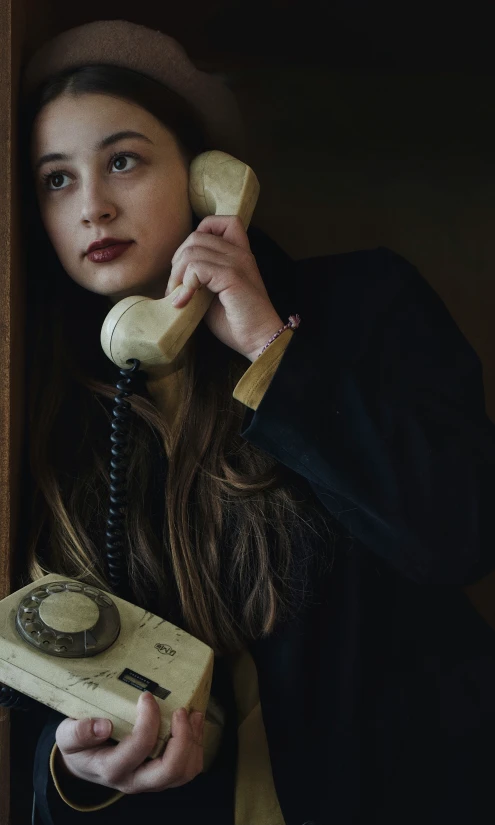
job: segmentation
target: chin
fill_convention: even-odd
[[[133,286],[117,290],[108,295],[108,297],[115,301],[118,301],[128,297],[137,295],[152,299],[159,299],[164,297],[166,287],[161,285],[159,286],[140,283],[142,284],[134,284]]]
[[[143,281],[139,282],[132,281],[130,284],[126,278],[118,277],[102,279],[98,284],[93,280],[89,283],[80,283],[88,290],[107,297],[114,303],[115,303],[129,296],[138,295],[155,299],[161,298],[165,296],[166,283],[157,284],[156,282]]]

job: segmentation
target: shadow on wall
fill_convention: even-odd
[[[495,232],[495,163],[493,157],[495,125],[490,116],[492,78],[453,73],[432,75],[338,72],[321,69],[282,69],[242,72],[229,79],[238,96],[248,131],[249,161],[261,181],[261,194],[253,220],[295,258],[385,246],[397,251],[414,264],[444,300],[447,307],[483,362],[488,414],[495,420],[495,336],[492,328],[495,305]]]

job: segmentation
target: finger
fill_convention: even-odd
[[[186,305],[196,291],[202,287],[206,287],[216,294],[236,285],[239,286],[241,279],[239,275],[231,266],[217,263],[213,267],[208,261],[198,261],[187,265],[181,285],[181,289],[177,291],[172,301],[173,305],[180,308]]]
[[[199,280],[196,270],[190,269],[187,274],[187,282],[183,281],[176,288],[172,300],[173,306],[180,308],[186,305],[192,297],[196,291],[202,288],[203,284]]]
[[[203,745],[204,721],[205,718],[203,713],[199,712],[193,712],[190,716],[190,722],[193,728],[194,734],[194,739],[197,744],[201,746]]]
[[[81,751],[100,746],[111,736],[113,727],[111,721],[107,719],[92,719],[88,718],[80,720],[76,720],[67,718],[61,722],[56,731],[56,740],[59,750],[66,755],[77,753]]]
[[[184,277],[189,266],[189,273],[193,265],[200,262],[208,265],[213,271],[214,268],[225,264],[225,254],[217,251],[201,248],[197,246],[185,248],[183,256],[176,260],[172,267],[167,284],[165,292],[165,297],[172,293],[176,287],[184,282]],[[194,288],[200,288],[201,285],[198,278],[198,285]],[[194,287],[193,282],[189,286]]]
[[[184,250],[190,245],[197,245],[214,250],[227,251],[229,246],[236,246],[250,252],[250,243],[242,222],[238,216],[207,216],[198,226],[196,230],[189,235],[177,249],[172,259],[172,264],[178,259]]]
[[[191,781],[197,776],[203,772],[204,768],[204,754],[203,747],[197,744],[196,744],[190,749],[189,753],[188,760],[181,776],[174,780],[169,777],[166,788],[173,788],[181,786]]]
[[[215,235],[219,235],[229,242],[244,249],[250,250],[250,245],[248,237],[242,221],[239,216],[210,215],[203,219],[196,229],[197,232],[211,233]]]
[[[151,753],[156,743],[161,721],[160,710],[157,702],[151,693],[145,692],[140,695],[137,705],[137,714],[132,733],[119,742],[105,757],[105,774],[111,783],[118,781],[135,771]]]
[[[183,247],[182,251],[177,253],[174,257],[165,292],[165,298],[182,282],[184,273],[188,266],[200,261],[209,265],[212,270],[219,266],[229,265],[238,270],[249,272],[253,265],[254,258],[251,252],[226,244],[220,248],[207,247],[200,244],[191,242],[191,244]]]
[[[195,732],[186,710],[182,708],[173,713],[171,728],[171,736],[162,755],[141,766],[136,770],[132,779],[132,792],[136,793],[179,786],[191,780],[203,769],[203,749],[195,739]]]
[[[172,267],[188,252],[198,252],[202,254],[208,253],[225,254],[233,249],[233,245],[229,243],[222,237],[213,235],[208,233],[195,231],[189,235],[181,245],[176,250],[171,260]]]

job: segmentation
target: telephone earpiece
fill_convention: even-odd
[[[160,374],[164,367],[174,361],[208,309],[214,296],[208,289],[198,290],[183,308],[173,307],[172,302],[180,289],[180,285],[166,298],[155,300],[142,296],[130,296],[122,300],[113,307],[106,317],[101,330],[101,345],[107,357],[121,369],[129,368],[128,359],[139,359],[141,368],[151,376]],[[213,150],[201,154],[193,160],[190,167],[189,196],[193,211],[201,218],[211,214],[238,215],[247,230],[259,195],[259,183],[253,170],[241,161],[224,152]]]
[[[201,218],[211,215],[238,215],[247,231],[259,194],[260,187],[256,175],[250,167],[228,154],[217,150],[212,150],[199,155],[190,163],[189,196],[192,208],[196,215]]]

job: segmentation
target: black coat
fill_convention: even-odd
[[[495,714],[495,634],[473,609],[461,588],[495,568],[495,528],[491,517],[495,495],[495,427],[485,413],[481,363],[434,291],[406,260],[385,248],[293,262],[264,234],[253,228],[248,231],[269,295],[281,318],[298,311],[302,319],[256,412],[246,409],[240,434],[289,469],[305,494],[316,497],[336,526],[333,565],[313,583],[319,597],[268,638],[249,646],[258,670],[261,702],[276,789],[287,825],[483,825],[495,822],[494,772]],[[42,821],[58,825],[131,823],[141,817],[168,825],[231,825],[236,742],[233,694],[221,660],[215,667],[214,691],[231,711],[221,752],[212,770],[179,789],[125,798],[98,813],[77,813],[61,802],[49,778],[48,757],[61,716],[52,713],[37,746],[34,783]]]

